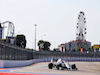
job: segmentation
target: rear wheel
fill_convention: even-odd
[[[48,66],[49,69],[52,69],[53,67],[53,63],[49,63]]]

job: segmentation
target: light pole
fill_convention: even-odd
[[[36,49],[36,27],[37,25],[35,23],[34,27],[35,25],[35,51]]]

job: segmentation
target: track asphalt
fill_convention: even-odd
[[[69,64],[76,64],[76,65],[78,69],[77,71],[73,71],[63,70],[52,69],[48,69],[48,63],[50,62],[41,62],[43,63],[38,63],[28,66],[23,67],[11,68],[1,68],[0,71],[0,75],[100,75],[100,62],[69,62]]]

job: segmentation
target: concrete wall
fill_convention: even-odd
[[[32,60],[25,60],[17,61],[13,60],[15,61],[11,60],[0,60],[0,68],[5,68],[18,67],[27,66],[31,65],[35,63],[41,62],[45,62],[49,60],[43,59],[34,59]]]
[[[43,59],[39,59],[27,60],[18,61],[6,60],[0,60],[0,68],[6,68],[19,67],[32,65],[32,64],[40,62],[48,62],[53,58],[47,58]],[[63,60],[68,61],[79,61],[92,62],[100,62],[100,58],[62,58]],[[53,57],[54,61],[58,59],[59,58],[54,58]]]

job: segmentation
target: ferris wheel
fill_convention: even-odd
[[[76,26],[77,30],[76,37],[77,40],[80,40],[85,41],[86,35],[86,29],[87,31],[86,26],[86,20],[85,15],[83,11],[81,11],[78,16],[77,28]]]

